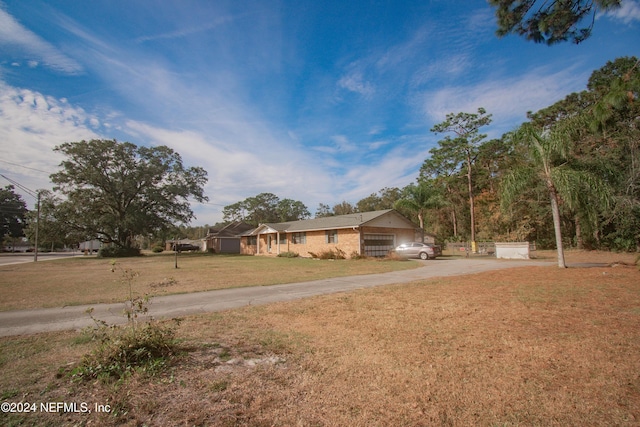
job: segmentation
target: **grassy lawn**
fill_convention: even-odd
[[[328,261],[297,258],[282,258],[196,254],[181,254],[178,259],[178,270],[172,254],[163,254],[135,258],[117,259],[116,272],[112,272],[111,260],[81,257],[34,263],[0,266],[0,310],[50,307],[85,304],[120,302],[128,298],[128,288],[122,284],[122,275],[119,269],[130,269],[140,274],[134,280],[134,291],[138,294],[152,296],[248,286],[262,286],[352,275],[380,273],[419,267],[419,263],[396,261],[382,261],[373,259]]]
[[[407,425],[500,426],[539,425],[640,425],[640,272],[635,266],[621,265],[613,267],[559,269],[555,267],[527,267],[394,285],[185,318],[177,331],[185,351],[166,372],[151,376],[139,373],[120,383],[76,383],[66,375],[94,345],[85,334],[76,332],[50,333],[0,339],[0,390],[2,402],[84,402],[111,406],[112,413],[0,414],[1,425],[168,425],[277,426],[302,425],[331,426]]]

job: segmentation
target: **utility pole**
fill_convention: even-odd
[[[39,230],[40,212],[40,191],[36,191],[37,199],[37,213],[36,220],[35,237],[34,262],[38,262],[38,234]]]
[[[175,269],[178,269],[178,248],[177,237],[175,237],[174,241],[175,259]]]

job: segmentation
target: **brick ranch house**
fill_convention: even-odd
[[[412,222],[393,209],[385,210],[278,223],[269,223],[261,224],[256,228],[241,235],[240,254],[275,256],[284,252],[295,252],[304,257],[310,257],[312,252],[317,253],[329,250],[341,249],[348,258],[354,254],[370,256],[384,256],[391,250],[401,243],[421,240],[422,236],[421,230]],[[434,242],[434,235],[425,235],[425,242]]]

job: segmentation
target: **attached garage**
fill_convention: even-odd
[[[363,247],[364,251],[364,255],[374,257],[383,257],[396,247],[396,234],[364,234],[364,243]]]
[[[203,240],[204,242],[203,249],[207,251],[218,253],[240,253],[240,235],[249,230],[253,229],[253,226],[243,222],[235,222],[226,226],[219,230],[214,229],[210,229],[207,235]]]

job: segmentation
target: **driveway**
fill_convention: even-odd
[[[149,308],[149,314],[156,319],[178,317],[195,314],[226,310],[251,305],[258,305],[299,299],[319,295],[343,292],[389,284],[405,283],[429,278],[471,274],[487,271],[526,266],[549,266],[557,263],[527,260],[497,260],[493,258],[470,258],[468,259],[440,259],[428,261],[412,261],[424,264],[416,269],[379,274],[351,276],[288,284],[227,289],[195,293],[161,296],[152,299]],[[99,304],[80,306],[0,312],[0,336],[23,335],[51,331],[80,329],[94,324],[85,311],[89,308],[93,308],[93,316],[110,324],[122,324],[127,322],[123,314],[124,303],[116,304]]]

